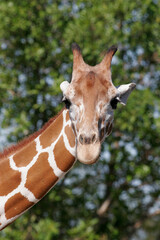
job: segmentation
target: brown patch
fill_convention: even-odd
[[[59,168],[63,171],[65,172],[69,170],[73,164],[75,160],[74,156],[70,154],[70,152],[66,149],[64,143],[62,135],[61,137],[55,146],[54,151],[55,160],[58,167]]]
[[[8,194],[12,191],[17,188],[21,181],[21,173],[10,168],[9,159],[3,159],[0,166],[0,196],[3,196]]]
[[[8,200],[5,205],[6,218],[9,219],[16,216],[17,215],[21,214],[24,211],[33,205],[35,203],[28,201],[29,200],[24,197],[24,196],[19,193],[15,194],[14,196],[9,199]]]
[[[48,121],[42,128],[43,129],[41,129],[28,137],[27,137],[21,141],[16,145],[14,145],[6,149],[1,153],[0,154],[0,159],[3,158],[4,158],[12,154],[18,150],[22,148],[28,144],[28,143],[32,141],[48,128],[62,113],[64,109],[64,107],[59,113]]]
[[[91,71],[91,72],[88,73],[86,81],[87,87],[91,88],[92,87],[94,86],[95,82],[95,73]]]
[[[54,174],[53,170],[50,166],[48,162],[48,153],[41,153],[39,156],[38,160],[36,162],[28,172],[27,177],[27,181],[25,185],[25,187],[29,189],[35,196],[35,197],[39,199],[43,197],[56,182],[58,179],[58,177]]]
[[[75,146],[75,136],[71,127],[67,126],[66,125],[65,132],[66,133],[70,146],[73,147]]]
[[[19,151],[14,155],[13,159],[14,161],[18,168],[19,167],[24,167],[28,165],[32,160],[35,155],[37,154],[36,148],[36,144],[34,141],[26,145],[21,151]]]
[[[61,115],[57,117],[53,124],[50,125],[41,135],[39,139],[40,139],[40,142],[43,148],[45,148],[51,145],[58,137],[61,132],[63,125],[63,115]]]

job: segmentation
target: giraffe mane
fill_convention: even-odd
[[[48,128],[62,112],[65,109],[63,108],[56,116],[52,117],[49,121],[44,124],[42,128],[30,135],[26,137],[18,143],[15,145],[11,145],[10,147],[6,148],[1,152],[0,153],[0,159],[3,158],[8,157],[9,155],[22,148],[32,141]]]

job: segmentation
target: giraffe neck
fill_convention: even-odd
[[[68,170],[72,167],[75,162],[75,154],[76,150],[75,143],[75,137],[72,130],[68,112],[67,110],[64,110],[54,121],[47,129],[38,136],[20,149],[19,149],[11,155],[0,160],[0,231],[4,228],[36,203],[57,183],[59,179],[63,177]]]

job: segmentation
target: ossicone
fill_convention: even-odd
[[[118,49],[119,48],[115,45],[113,45],[108,49],[107,54],[112,54],[112,58],[116,52]]]
[[[110,69],[111,65],[111,62],[114,55],[118,49],[118,47],[114,45],[112,45],[108,50],[100,64],[101,67],[105,70],[106,68],[106,70]]]
[[[75,51],[79,51],[81,54],[81,50],[78,44],[77,43],[73,43],[72,46],[72,51],[77,50]]]
[[[82,55],[81,50],[78,44],[74,43],[72,44],[73,60],[73,68],[72,77],[72,81],[74,81],[75,77],[79,71],[85,69],[86,65],[86,64],[83,59]]]

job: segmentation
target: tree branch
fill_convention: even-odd
[[[101,217],[104,216],[108,209],[111,203],[111,199],[109,198],[107,199],[102,203],[100,207],[97,211],[97,215]]]

